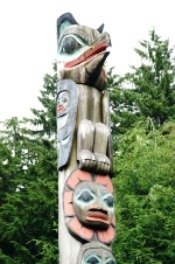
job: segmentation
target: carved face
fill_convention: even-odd
[[[107,229],[109,226],[111,222],[114,215],[113,196],[107,189],[105,186],[96,183],[88,182],[83,182],[79,184],[75,190],[73,200],[74,207],[77,217],[82,224],[89,227],[95,227],[99,229]]]
[[[68,114],[70,103],[69,105],[70,95],[68,91],[63,91],[59,93],[57,100],[57,117],[59,118],[58,121],[58,129],[59,129],[66,125],[68,118],[68,116],[69,112]]]
[[[65,221],[68,228],[72,235],[82,241],[90,241],[97,240],[102,243],[106,244],[110,244],[114,238],[115,234],[115,221],[113,205],[113,189],[111,180],[109,176],[99,175],[95,176],[88,172],[76,169],[78,170],[73,171],[67,180],[65,185],[64,192],[64,206],[63,204],[64,210]]]
[[[111,252],[110,248],[100,243],[96,242],[91,242],[93,243],[89,243],[83,246],[82,249],[79,254],[78,260],[78,264],[114,264],[116,263],[114,258]]]
[[[57,108],[58,116],[61,116],[65,114],[69,109],[69,105],[70,95],[68,91],[63,91],[59,93],[57,101]]]
[[[57,136],[59,153],[59,168],[65,165],[68,161],[71,149],[73,136],[74,134],[76,122],[76,118],[78,99],[78,93],[76,84],[70,80],[63,80],[65,81],[60,81],[58,84],[57,107],[57,128],[59,132]]]
[[[87,250],[83,256],[82,262],[80,263],[85,264],[115,264],[115,261],[111,253],[110,252],[103,249],[90,249],[88,250]]]
[[[107,50],[111,43],[109,33],[103,33],[95,29],[90,28],[85,26],[78,25],[72,15],[67,16],[67,13],[57,20],[58,43],[57,60],[57,75],[59,80],[66,79],[70,79],[78,83],[82,83],[91,85],[95,85],[97,83],[104,83],[106,80],[106,75],[104,74],[103,67],[105,61],[109,53]]]

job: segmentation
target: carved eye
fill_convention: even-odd
[[[72,53],[77,50],[81,48],[81,46],[76,40],[76,39],[71,36],[70,37],[66,37],[63,42],[62,52],[65,53],[71,54]]]
[[[84,190],[78,198],[78,200],[86,202],[91,202],[89,201],[93,200],[94,197],[92,195],[88,190]]]
[[[94,256],[93,256],[89,258],[87,262],[87,263],[92,264],[96,264],[100,263],[98,259]]]
[[[59,105],[60,104],[64,104],[64,105],[68,103],[69,102],[69,98],[70,98],[69,92],[65,91],[64,91],[60,93],[57,100],[57,104]]]
[[[62,97],[61,100],[63,103],[67,103],[68,101],[69,100],[65,97]]]
[[[104,200],[107,206],[112,208],[114,204],[113,197],[112,195],[109,196],[104,199]]]
[[[112,260],[110,260],[105,264],[115,264],[115,261],[111,259]]]

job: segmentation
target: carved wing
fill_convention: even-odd
[[[73,138],[75,130],[76,124],[77,109],[78,103],[78,93],[77,86],[73,81],[69,80],[65,80],[58,82],[57,106],[57,134],[59,159],[58,164],[58,168],[60,168],[66,165],[69,159],[71,151]]]

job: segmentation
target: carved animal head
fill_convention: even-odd
[[[66,13],[59,17],[57,21],[57,39],[58,43],[57,60],[57,72],[59,80],[66,79],[70,79],[77,83],[86,84],[95,86],[99,87],[103,85],[106,80],[106,76],[103,67],[105,61],[109,53],[107,50],[111,43],[110,37],[108,33],[102,33],[103,29],[103,25],[97,29],[93,29],[85,26],[79,25],[72,15],[70,13]]]

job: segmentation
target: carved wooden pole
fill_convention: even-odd
[[[97,30],[84,26],[79,25],[70,13],[66,13],[57,19],[57,39],[58,43],[57,66],[58,83],[57,104],[58,153],[59,159],[58,163],[59,177],[59,238],[60,264],[114,264],[115,260],[111,252],[110,245],[115,235],[115,227],[113,197],[113,189],[110,177],[112,173],[112,163],[110,129],[109,100],[108,92],[105,90],[106,76],[103,67],[105,60],[109,53],[107,49],[110,44],[110,37],[108,33],[102,33],[103,29],[103,25]]]

